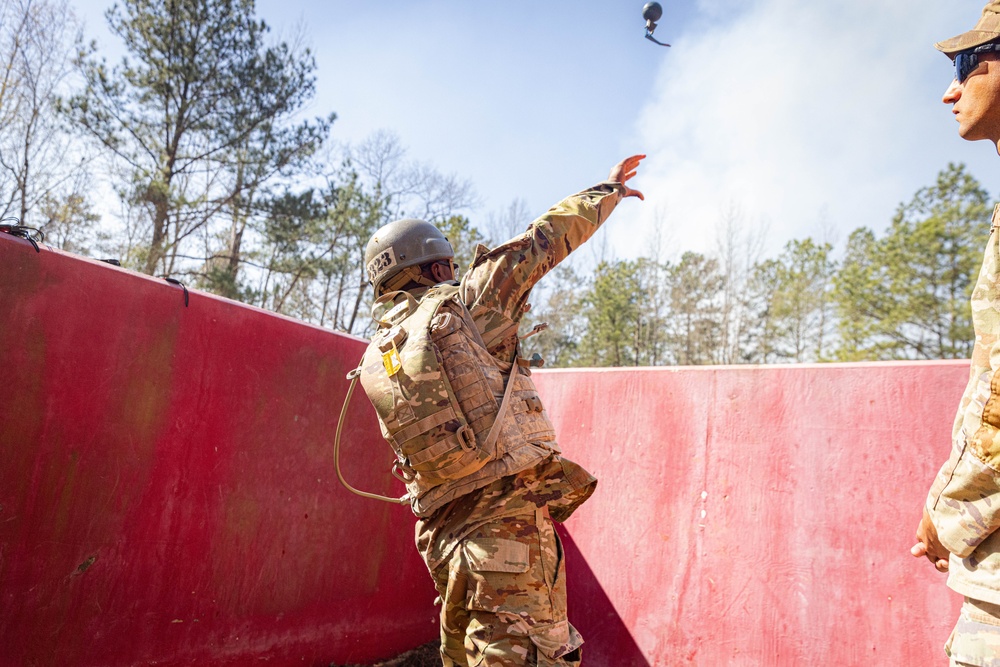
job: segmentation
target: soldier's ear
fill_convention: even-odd
[[[442,282],[453,279],[454,273],[450,265],[440,261],[438,262],[434,262],[431,266],[431,274],[435,282]]]

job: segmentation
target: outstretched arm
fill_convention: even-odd
[[[513,353],[518,325],[526,307],[528,295],[538,280],[592,236],[608,217],[623,197],[643,197],[642,193],[627,186],[644,155],[632,155],[612,167],[608,180],[564,199],[529,225],[525,232],[493,249],[480,246],[472,266],[461,282],[462,300],[469,308],[491,353],[499,359],[508,361]]]

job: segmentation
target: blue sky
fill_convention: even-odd
[[[746,230],[765,230],[764,254],[773,255],[790,239],[811,236],[843,244],[851,230],[861,225],[883,229],[896,209],[950,161],[964,162],[996,197],[997,153],[987,144],[959,140],[949,109],[939,101],[952,76],[951,64],[930,45],[972,27],[982,9],[982,0],[844,0],[834,3],[806,3],[799,0],[698,0],[667,2],[655,36],[674,45],[663,49],[643,39],[642,2],[629,0],[381,1],[257,0],[258,13],[280,36],[301,32],[317,58],[318,94],[310,110],[316,115],[337,112],[332,139],[356,143],[380,128],[397,133],[412,158],[471,180],[483,202],[470,216],[476,223],[520,198],[537,214],[563,196],[602,179],[618,158],[639,151],[650,155],[634,185],[646,193],[646,203],[624,202],[597,244],[621,258],[647,253],[658,235],[669,257],[686,250],[711,251],[727,214]],[[88,35],[111,47],[102,16],[107,0],[73,0]]]

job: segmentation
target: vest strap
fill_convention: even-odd
[[[425,418],[400,430],[391,438],[399,449],[407,441],[414,437],[418,436],[439,425],[453,420],[457,420],[457,416],[453,408],[449,406],[448,408],[432,414]]]
[[[462,447],[459,437],[455,434],[439,441],[432,446],[414,454],[406,457],[410,468],[414,468],[434,459],[448,452]]]
[[[510,404],[510,399],[513,393],[513,388],[515,384],[514,378],[520,371],[518,366],[513,364],[507,380],[507,383],[502,401],[497,413],[496,418],[491,428],[483,448],[489,452],[493,447],[500,433],[500,426],[505,417]]]

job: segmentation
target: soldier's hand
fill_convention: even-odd
[[[640,191],[629,188],[626,184],[627,181],[636,175],[636,169],[640,161],[646,157],[644,154],[642,155],[634,155],[623,160],[613,167],[608,180],[611,182],[621,183],[624,187],[624,197],[630,197],[634,196],[644,201],[644,196]]]
[[[939,572],[947,572],[949,567],[949,553],[939,540],[936,529],[925,508],[916,532],[917,543],[910,549],[911,555],[918,558],[925,557],[932,562]]]

